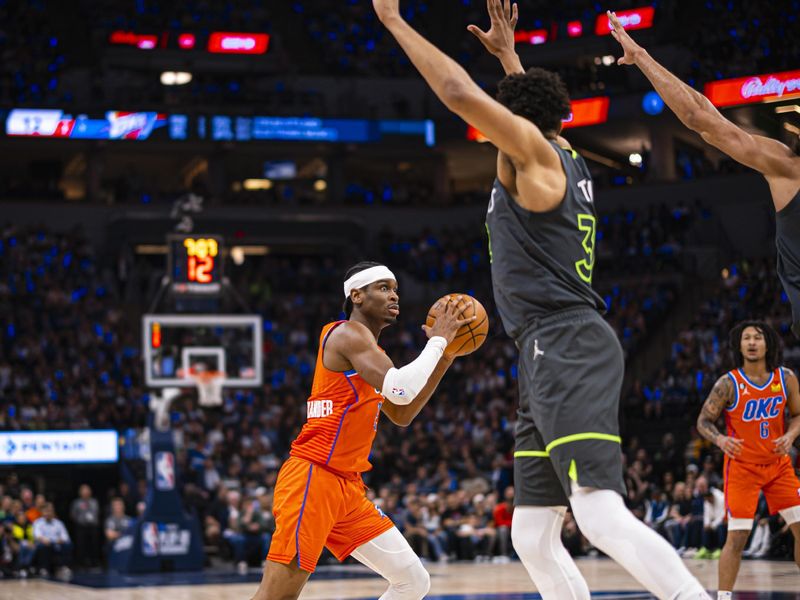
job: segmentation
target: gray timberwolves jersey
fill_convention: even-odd
[[[533,319],[567,308],[589,307],[605,313],[606,306],[601,297],[592,289],[597,219],[594,205],[592,179],[584,160],[575,151],[563,149],[551,141],[560,158],[567,177],[566,193],[561,204],[552,211],[541,213],[531,212],[518,205],[499,181],[495,181],[486,218],[495,302],[507,334],[516,339]]]
[[[793,325],[792,329],[796,336],[800,337],[800,193],[799,191],[786,207],[776,214],[776,242],[778,253],[777,272],[792,306],[793,320]]]

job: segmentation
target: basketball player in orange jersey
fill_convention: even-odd
[[[432,328],[424,327],[429,341],[416,360],[398,369],[376,343],[381,330],[396,322],[400,310],[396,278],[383,264],[363,262],[348,270],[344,281],[345,312],[350,319],[326,324],[322,330],[311,394],[307,403],[307,421],[291,447],[290,456],[279,472],[274,494],[274,513],[276,525],[262,579],[254,600],[295,600],[299,595],[325,546],[341,561],[351,555],[389,581],[390,585],[380,600],[422,600],[429,588],[429,576],[403,535],[395,528],[391,520],[366,498],[361,473],[372,468],[368,460],[381,411],[398,425],[407,426],[427,402],[454,359],[443,353],[461,325],[471,322],[475,317],[461,318],[457,301],[438,302],[431,311],[437,317]]]
[[[761,173],[767,179],[776,213],[776,242],[778,254],[777,271],[792,307],[792,331],[800,338],[800,157],[778,140],[748,133],[723,117],[705,96],[680,80],[657,62],[628,35],[613,12],[608,11],[608,16],[612,26],[612,35],[622,46],[625,55],[618,60],[619,64],[636,65],[650,81],[663,100],[686,126],[701,135],[704,140],[740,163]]]
[[[800,432],[800,390],[795,372],[780,365],[780,342],[777,333],[764,322],[748,321],[735,326],[730,335],[730,343],[736,368],[718,380],[705,403],[697,423],[697,429],[703,436],[720,447],[725,452],[724,473],[725,500],[728,520],[728,535],[719,560],[719,600],[730,600],[741,561],[741,556],[752,528],[760,492],[764,493],[772,514],[779,512],[788,524],[795,538],[794,559],[800,567],[800,481],[795,474],[788,452]],[[727,435],[720,433],[714,424],[724,413]],[[783,419],[787,407],[792,418],[787,429]]]
[[[413,29],[400,15],[398,0],[372,0],[377,15],[440,100],[457,115],[485,134],[498,149],[497,175],[488,204],[486,224],[490,239],[490,256],[494,298],[505,329],[519,349],[519,405],[514,454],[515,507],[511,542],[544,600],[589,600],[590,594],[586,581],[560,540],[560,530],[569,505],[583,534],[597,547],[609,555],[657,597],[671,600],[704,599],[709,597],[666,540],[642,523],[625,507],[618,413],[624,365],[621,347],[614,331],[602,317],[607,305],[592,287],[595,258],[596,215],[591,174],[583,159],[559,133],[571,107],[567,90],[558,75],[535,67],[524,71],[513,49],[514,8],[509,1],[501,8],[499,0],[488,0],[493,29],[502,33],[508,76],[499,83],[497,101],[484,92],[460,66]]]

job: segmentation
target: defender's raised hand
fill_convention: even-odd
[[[615,40],[620,43],[625,54],[617,60],[618,65],[635,65],[638,57],[641,53],[642,49],[629,35],[625,30],[615,13],[611,11],[607,11],[607,15],[611,24],[611,34]]]
[[[490,16],[490,29],[485,32],[475,25],[469,25],[466,29],[476,36],[491,54],[498,56],[507,52],[514,52],[515,43],[514,38],[514,33],[518,20],[518,6],[510,0],[487,0],[487,9]]]
[[[400,16],[399,7],[399,0],[373,0],[373,7],[380,21],[384,23],[389,19]]]

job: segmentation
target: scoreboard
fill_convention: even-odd
[[[188,295],[209,296],[218,295],[222,289],[223,271],[223,259],[222,255],[223,241],[221,236],[192,234],[193,235],[169,235],[168,240],[169,255],[168,266],[171,290],[175,295]]]

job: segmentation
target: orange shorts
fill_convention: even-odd
[[[784,509],[800,505],[800,481],[794,471],[790,458],[785,456],[775,462],[766,464],[753,464],[730,459],[725,457],[724,474],[726,510],[728,518],[751,519],[755,516],[760,491],[764,493],[771,515]]]
[[[314,463],[291,456],[280,469],[275,489],[273,509],[276,525],[267,559],[287,565],[296,557],[299,568],[313,573],[323,547],[327,547],[341,562],[359,546],[386,532],[394,526],[391,520],[366,498],[364,484],[360,477],[352,479],[343,477]]]

